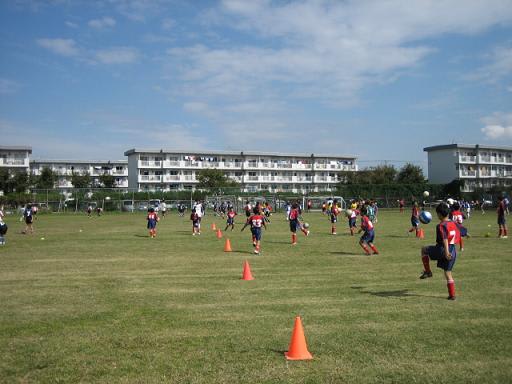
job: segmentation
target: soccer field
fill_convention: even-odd
[[[496,213],[476,214],[465,222],[472,236],[465,241],[465,252],[459,255],[453,272],[458,300],[449,302],[443,273],[432,264],[434,277],[419,281],[421,271],[420,246],[434,243],[435,222],[425,226],[424,241],[408,235],[409,214],[381,210],[374,243],[382,254],[366,257],[357,243],[360,236],[349,237],[345,218],[338,225],[338,236],[330,236],[330,222],[318,212],[303,215],[311,225],[311,237],[298,236],[299,245],[290,246],[290,233],[283,214],[275,214],[263,235],[261,256],[253,255],[249,228],[240,233],[243,217],[237,216],[237,229],[218,240],[209,225],[213,222],[224,230],[224,220],[208,215],[203,220],[202,236],[192,237],[189,217],[179,218],[174,211],[158,224],[158,238],[149,239],[144,214],[111,214],[90,218],[82,214],[42,214],[35,223],[35,235],[21,235],[22,223],[10,216],[6,245],[0,248],[0,383],[70,383],[85,382],[118,383],[501,383],[512,382],[512,239],[497,239]],[[295,319],[300,314],[313,361],[286,361],[283,352],[287,351]],[[249,261],[255,281],[241,281],[243,261]],[[229,237],[234,252],[223,253],[225,237]]]

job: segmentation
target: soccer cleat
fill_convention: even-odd
[[[256,247],[256,242],[253,242],[253,247]]]
[[[257,254],[258,256],[259,252],[258,250],[254,250],[254,254]]]
[[[508,235],[505,235],[501,237],[504,239],[508,239]]]
[[[373,254],[375,255],[379,255],[379,252],[378,251],[374,251]]]
[[[433,276],[432,272],[428,272],[424,271],[423,272],[420,276],[420,280],[421,279],[431,278]]]
[[[337,233],[335,232],[333,232],[332,235],[337,235]]]
[[[448,296],[448,298],[446,299],[454,301],[456,300],[456,297],[454,296]]]
[[[308,230],[307,230],[305,235],[308,236],[310,235],[310,231]]]
[[[297,242],[293,242],[293,243],[290,244],[294,246],[297,245]]]

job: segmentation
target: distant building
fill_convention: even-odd
[[[81,175],[88,174],[91,178],[91,187],[102,187],[100,176],[107,174],[115,177],[115,188],[128,188],[128,160],[108,161],[78,160],[31,160],[30,165],[32,175],[40,175],[43,168],[49,168],[59,177],[55,187],[62,190],[72,189],[71,176],[75,173]]]
[[[212,168],[222,170],[226,176],[240,184],[242,190],[250,192],[265,190],[272,192],[285,192],[302,193],[334,190],[336,185],[343,177],[343,172],[350,171],[357,171],[356,157],[350,156],[303,154],[288,154],[257,152],[201,151],[177,151],[141,149],[130,149],[123,154],[128,157],[129,179],[128,184],[130,189],[154,191],[187,190],[195,189],[198,183],[196,176],[200,170]]]
[[[24,146],[0,146],[0,169],[8,169],[14,171],[20,171],[29,172],[30,160],[30,156],[32,153],[32,148]]]
[[[489,189],[496,186],[503,187],[512,187],[512,147],[458,144],[450,144],[427,147],[423,149],[428,153],[428,178],[430,183],[439,184],[445,184],[455,180],[464,180],[463,192],[471,192],[478,188]]]

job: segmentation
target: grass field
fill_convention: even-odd
[[[304,215],[312,230],[311,237],[298,236],[299,245],[293,248],[284,214],[276,215],[263,237],[261,256],[253,256],[249,230],[229,232],[233,253],[223,253],[224,239],[218,240],[209,225],[225,226],[221,218],[205,217],[202,236],[192,237],[188,219],[172,214],[159,222],[157,239],[147,238],[144,214],[111,214],[89,218],[84,215],[47,214],[37,218],[35,235],[21,235],[22,223],[10,216],[6,245],[0,248],[0,382],[7,383],[338,383],[512,383],[512,239],[497,240],[496,214],[476,215],[466,222],[472,234],[454,269],[458,301],[448,301],[443,273],[433,265],[434,277],[425,281],[417,279],[423,267],[419,255],[420,245],[433,243],[435,224],[425,226],[425,241],[407,236],[410,215],[381,211],[374,242],[382,253],[377,256],[364,256],[357,243],[358,237],[349,237],[344,218],[338,226],[338,236],[330,236],[330,223],[319,212]],[[287,362],[282,352],[287,351],[296,315],[301,315],[309,349],[315,360]],[[244,259],[249,261],[255,281],[240,281]]]

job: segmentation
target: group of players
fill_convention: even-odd
[[[421,247],[421,258],[424,269],[419,279],[426,279],[433,276],[430,266],[430,260],[437,261],[437,267],[443,270],[447,285],[449,300],[455,300],[455,284],[452,273],[457,257],[456,244],[463,251],[463,237],[469,237],[468,231],[463,225],[463,221],[466,217],[461,210],[460,202],[449,199],[437,205],[436,212],[439,222],[436,227],[436,241],[435,245]],[[327,204],[322,206],[322,212],[327,215],[331,223],[331,234],[336,235],[338,218],[342,213],[347,217],[350,233],[353,237],[356,231],[363,234],[358,242],[366,255],[380,254],[374,243],[375,235],[375,229],[374,225],[377,221],[378,207],[374,200],[359,200],[350,202],[350,208],[343,211],[338,200],[334,199]],[[241,231],[250,226],[254,254],[260,254],[261,250],[262,230],[267,228],[272,212],[271,206],[266,203],[256,203],[253,207],[248,200],[244,207],[246,219]],[[301,205],[296,201],[286,206],[286,218],[290,227],[292,245],[297,245],[297,231],[301,231],[306,236],[310,235],[308,223],[303,222],[301,215],[302,211]],[[508,211],[507,200],[500,196],[497,212],[500,238],[508,238],[508,233],[505,216]],[[225,232],[229,228],[234,231],[236,212],[233,205],[227,204],[214,211],[226,219]],[[204,204],[196,202],[192,208],[191,217],[193,235],[200,234],[201,219],[204,215]],[[413,201],[411,212],[411,228],[409,232],[416,232],[417,238],[420,230],[421,212],[422,208],[417,201]],[[151,238],[156,236],[156,224],[159,220],[157,215],[152,208],[147,217]],[[360,215],[360,226],[357,230],[357,219]]]

